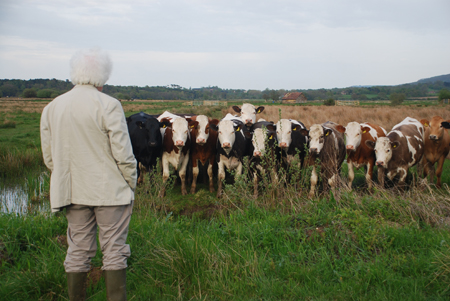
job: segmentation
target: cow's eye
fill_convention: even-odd
[[[217,133],[222,134],[222,132],[220,131]]]
[[[291,131],[289,131],[288,134],[291,134]]]
[[[390,150],[387,150],[387,152],[390,152]]]
[[[187,131],[186,129],[185,133],[189,132]]]

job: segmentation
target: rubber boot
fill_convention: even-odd
[[[81,272],[77,273],[66,273],[67,277],[68,288],[69,300],[72,301],[84,301],[86,297],[86,284],[87,272]]]
[[[107,301],[127,301],[126,292],[126,269],[121,270],[104,270],[104,275],[106,287],[107,295]]]

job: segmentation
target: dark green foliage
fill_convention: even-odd
[[[325,100],[323,104],[326,106],[334,106],[335,104],[335,100],[331,98],[330,98],[326,100]]]
[[[402,93],[392,93],[390,96],[390,100],[392,105],[399,105],[406,99],[406,95]]]
[[[37,97],[40,98],[51,98],[54,91],[50,89],[42,89],[37,92]]]
[[[26,88],[27,89],[23,90],[23,93],[22,94],[24,98],[30,98],[35,97],[37,96],[37,92],[32,88]]]
[[[442,89],[439,93],[438,99],[440,103],[441,102],[445,99],[450,99],[450,91],[446,89]]]

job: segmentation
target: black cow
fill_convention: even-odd
[[[128,129],[132,145],[134,155],[137,161],[138,183],[142,183],[143,179],[143,174],[141,174],[140,169],[141,165],[149,171],[155,167],[158,159],[162,157],[162,136],[160,130],[161,127],[168,126],[163,122],[159,122],[154,116],[141,112],[127,118]]]
[[[276,126],[278,145],[282,150],[282,157],[287,167],[291,165],[296,155],[299,154],[299,158],[300,162],[299,167],[304,166],[304,160],[307,154],[309,141],[308,138],[308,131],[302,122],[296,120],[288,119],[282,119],[277,122]]]

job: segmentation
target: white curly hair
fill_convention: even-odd
[[[106,83],[110,76],[112,69],[112,62],[107,52],[97,48],[93,48],[93,49],[76,51],[70,62],[70,74],[71,80],[74,85],[83,85],[90,84],[96,87],[102,87]]]

